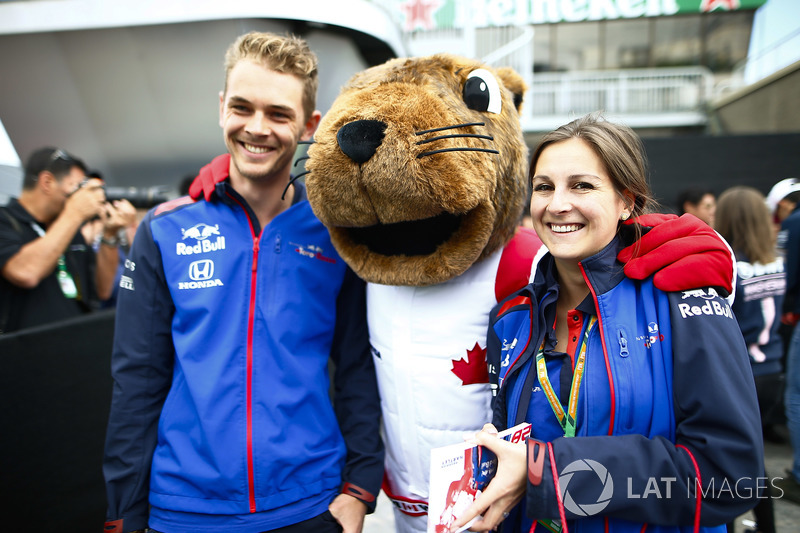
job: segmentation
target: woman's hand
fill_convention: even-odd
[[[484,446],[496,454],[498,461],[497,473],[487,487],[475,501],[453,525],[450,531],[455,531],[478,515],[484,515],[471,526],[469,531],[489,531],[495,529],[513,507],[524,497],[527,484],[527,450],[525,442],[512,443],[497,437],[497,430],[493,425],[487,424],[480,432],[476,434],[475,441],[478,445]]]

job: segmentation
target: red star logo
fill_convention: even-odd
[[[425,30],[431,30],[435,28],[435,24],[433,20],[433,13],[439,8],[441,4],[440,0],[409,0],[399,5],[406,15],[405,31],[413,31],[419,27]]]
[[[476,343],[473,349],[467,351],[467,361],[462,357],[461,359],[452,361],[452,372],[462,380],[462,385],[466,385],[484,383],[488,383],[489,379],[486,361],[486,349],[481,347]]]
[[[700,7],[700,12],[709,12],[719,7],[730,11],[738,9],[740,6],[740,0],[702,0]]]

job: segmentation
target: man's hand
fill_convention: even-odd
[[[104,208],[101,217],[103,220],[103,229],[104,235],[108,238],[115,237],[121,229],[126,229],[135,225],[137,216],[136,208],[126,199],[121,199],[113,202],[104,204]]]
[[[666,214],[649,214],[625,221],[626,225],[636,223],[651,229],[638,241],[624,249],[618,255],[618,259],[625,264],[624,271],[628,277],[641,280],[653,275],[656,287],[664,291],[681,291],[711,286],[721,288],[727,295],[732,293],[734,280],[734,268],[732,253],[726,242],[709,226],[692,215],[686,214],[680,217]]]
[[[332,515],[343,528],[343,533],[361,533],[367,508],[365,504],[356,498],[347,494],[339,494],[328,507]]]
[[[103,183],[100,179],[92,178],[83,183],[68,196],[64,206],[64,212],[78,216],[82,222],[101,214],[106,200]]]

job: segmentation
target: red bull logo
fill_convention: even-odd
[[[179,255],[190,255],[217,251],[225,249],[225,236],[220,236],[214,241],[206,240],[202,240],[193,245],[188,245],[182,242],[178,242],[176,245],[176,253]]]

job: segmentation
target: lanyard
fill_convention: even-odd
[[[537,376],[541,386],[563,430],[566,437],[574,437],[576,432],[576,418],[579,390],[585,368],[585,355],[589,333],[596,321],[596,317],[592,316],[586,329],[575,365],[568,403],[568,409],[566,413],[549,380],[544,353],[544,341],[536,356],[536,364]]]
[[[67,299],[76,299],[78,295],[77,287],[72,276],[69,272],[67,268],[64,255],[62,254],[57,261],[57,272],[56,276],[63,294]],[[31,226],[36,233],[41,237],[44,237],[45,232],[37,222],[31,222]]]

